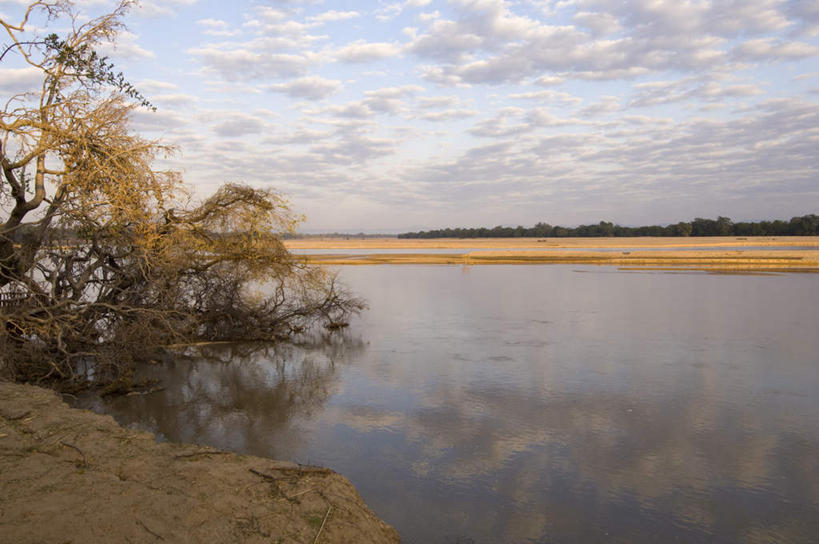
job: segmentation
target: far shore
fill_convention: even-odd
[[[350,238],[309,238],[285,241],[288,249],[314,251],[303,257],[311,263],[329,265],[419,264],[468,265],[497,264],[582,264],[619,266],[624,269],[699,270],[717,272],[819,272],[819,237],[734,237],[660,238],[644,237],[622,238],[522,238],[440,239]],[[476,249],[466,253],[424,252],[442,249]],[[404,253],[379,253],[379,249],[408,251]],[[343,250],[356,250],[356,254],[345,254]],[[373,252],[361,254],[361,250]]]
[[[581,248],[698,247],[750,247],[769,246],[814,247],[819,251],[819,237],[813,236],[747,237],[639,237],[549,238],[450,238],[428,239],[400,239],[396,237],[368,238],[349,237],[335,238],[309,237],[284,241],[288,249],[437,249],[456,248],[497,249],[530,248]]]

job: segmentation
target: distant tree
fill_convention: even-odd
[[[691,235],[693,229],[691,223],[685,222],[681,222],[674,225],[674,236],[687,237]]]
[[[535,225],[532,230],[532,236],[539,237],[547,237],[551,236],[552,232],[552,226],[547,223],[540,222]]]
[[[774,220],[771,224],[771,234],[775,236],[787,236],[790,232],[790,223],[780,220]]]
[[[599,224],[600,232],[601,236],[609,237],[613,237],[615,233],[614,224],[610,222],[601,221]]]
[[[700,218],[695,218],[692,222],[692,236],[716,236],[718,232],[717,223],[716,221],[710,219]]]
[[[790,235],[806,236],[819,234],[819,216],[812,214],[799,217],[794,217],[790,220],[789,231]]]
[[[722,236],[729,236],[733,234],[733,223],[730,218],[726,217],[719,216],[716,222],[716,229],[717,235]]]

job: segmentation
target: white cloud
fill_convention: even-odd
[[[723,2],[680,2],[676,0],[637,0],[625,3],[618,0],[577,0],[578,10],[572,18],[578,26],[556,26],[514,13],[512,4],[499,0],[459,1],[455,3],[457,18],[433,20],[414,37],[407,49],[420,57],[438,63],[424,68],[425,78],[443,85],[518,82],[550,72],[583,79],[619,79],[647,73],[671,70],[697,72],[729,62],[730,39],[783,31],[792,26],[777,0],[727,0]],[[769,58],[796,58],[816,55],[816,47],[809,44],[775,41],[769,37],[751,38],[733,51],[734,57],[743,60]]]
[[[162,133],[163,134],[171,130],[185,127],[190,125],[191,120],[177,112],[165,109],[159,109],[155,111],[151,111],[143,108],[139,108],[130,113],[131,127],[136,130],[148,132]]]
[[[253,116],[242,112],[225,112],[217,117],[217,119],[212,124],[212,129],[219,137],[233,138],[242,136],[259,134],[266,130],[267,124],[257,116]],[[213,116],[210,113],[209,117]]]
[[[774,60],[793,59],[819,56],[819,47],[810,44],[797,42],[787,42],[770,38],[760,38],[746,41],[734,49],[734,56],[739,60],[760,60],[765,61]]]
[[[583,117],[595,117],[618,112],[623,108],[619,97],[615,96],[602,96],[600,100],[581,109],[578,114]]]
[[[367,42],[363,40],[359,40],[342,47],[336,50],[333,54],[335,58],[343,62],[352,63],[365,63],[397,56],[400,52],[400,48],[396,44],[383,42]]]
[[[0,69],[0,90],[12,94],[34,91],[42,85],[43,75],[42,71],[33,67],[25,68],[10,68]]]
[[[226,21],[217,19],[208,18],[202,19],[195,21],[199,25],[218,30],[223,30],[228,29],[229,25]]]
[[[361,103],[373,112],[385,113],[396,115],[407,110],[404,99],[426,90],[422,87],[417,85],[406,85],[399,87],[388,87],[365,91],[365,98]]]
[[[394,87],[388,87],[365,91],[365,93],[368,97],[390,99],[413,95],[425,91],[424,87],[417,85],[404,85],[406,86]]]
[[[142,91],[152,93],[169,91],[178,89],[178,85],[171,82],[146,79],[142,79],[137,82],[136,86]]]
[[[397,141],[389,138],[377,138],[359,134],[346,134],[337,142],[318,145],[311,148],[311,152],[318,154],[325,161],[329,163],[344,165],[362,164],[374,159],[395,153]]]
[[[464,119],[478,115],[479,112],[475,110],[463,109],[447,109],[435,112],[431,112],[420,115],[419,118],[428,121],[440,122],[449,121],[457,119]]]
[[[535,85],[547,87],[560,85],[566,80],[562,77],[553,75],[539,76],[534,82]]]
[[[269,85],[264,89],[274,92],[284,93],[294,98],[316,100],[328,97],[338,91],[342,85],[340,81],[327,79],[315,76],[310,76],[289,81],[285,83]]]
[[[418,106],[422,108],[444,108],[456,106],[460,103],[460,99],[456,96],[448,95],[450,96],[445,96],[423,97],[418,99]]]
[[[144,0],[138,4],[137,13],[142,16],[151,18],[173,16],[179,7],[190,6],[196,4],[197,0],[163,0],[161,3],[153,0]],[[91,0],[92,3],[99,4],[104,3],[96,0]]]
[[[635,92],[628,104],[633,107],[644,107],[696,99],[709,102],[718,101],[728,97],[748,97],[763,94],[757,85],[749,84],[725,84],[710,77],[702,77],[695,76],[673,81],[653,81],[634,85]]]
[[[568,93],[548,89],[542,90],[532,91],[521,93],[511,93],[507,98],[514,100],[525,100],[544,101],[567,104],[576,104],[583,100]]]
[[[596,36],[603,36],[615,33],[622,28],[616,16],[609,13],[593,12],[585,12],[581,11],[574,15],[573,20],[579,25],[587,28],[592,31],[592,34]]]
[[[189,53],[200,59],[207,68],[217,72],[228,81],[242,81],[280,79],[304,75],[310,67],[317,62],[317,56],[309,53],[279,53],[266,51],[263,46],[265,39],[253,43],[241,44],[234,48],[214,45],[199,48],[189,49]]]
[[[118,34],[115,43],[103,43],[97,48],[101,54],[117,58],[133,60],[134,59],[151,59],[156,57],[155,53],[140,46],[137,42],[138,36],[130,32],[124,31]]]
[[[308,21],[311,22],[323,24],[329,22],[343,21],[359,17],[362,15],[356,11],[341,11],[331,10],[309,18]]]
[[[268,6],[261,5],[263,6],[256,6],[254,12],[257,20],[263,23],[278,23],[288,18],[288,12]]]
[[[580,0],[579,4],[586,10],[616,17],[623,26],[631,28],[634,35],[655,38],[688,35],[711,35],[727,37],[735,37],[741,34],[773,32],[785,29],[789,24],[788,19],[779,9],[782,5],[781,0],[723,0],[719,2],[709,2],[669,0],[633,0],[626,3],[615,0]]]
[[[318,111],[309,111],[305,113],[318,114],[329,114],[335,117],[354,119],[368,119],[373,117],[374,113],[367,105],[362,102],[350,102],[345,104],[337,104],[326,107]]]
[[[149,98],[152,103],[160,105],[179,106],[190,106],[199,101],[199,98],[195,95],[184,93],[165,93],[153,95]]]
[[[201,26],[205,27],[204,34],[217,37],[227,38],[241,36],[242,34],[242,30],[237,28],[231,29],[230,24],[223,20],[213,19],[210,18],[206,19],[201,19],[195,22]]]
[[[791,0],[787,5],[787,13],[798,23],[794,33],[798,35],[813,36],[819,35],[819,4],[813,0]]]

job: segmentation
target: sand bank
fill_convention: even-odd
[[[152,434],[120,427],[109,417],[67,407],[54,392],[36,387],[0,382],[0,542],[28,543],[53,542],[65,543],[130,542],[297,543],[398,542],[397,532],[372,514],[347,478],[326,469],[227,453],[200,446],[157,443]]]
[[[374,238],[307,238],[295,240],[286,240],[285,245],[291,249],[434,249],[461,248],[503,249],[526,248],[637,248],[721,247],[729,247],[733,248],[775,246],[814,247],[819,251],[819,237],[805,237],[638,237],[608,238],[604,237],[586,238],[505,238],[433,239],[400,239],[392,237]]]
[[[750,238],[717,237],[713,238],[591,238],[559,239],[454,239],[431,240],[367,239],[316,239],[288,241],[287,246],[292,249],[310,249],[316,253],[303,256],[310,262],[327,265],[420,264],[472,265],[493,264],[576,264],[617,266],[626,269],[654,269],[752,272],[819,272],[819,240],[815,237],[766,237]],[[424,250],[477,249],[466,253],[425,253]],[[379,253],[380,249],[388,250],[399,249],[407,253]],[[358,250],[358,254],[344,254],[345,249]],[[763,249],[767,247],[790,248],[794,249]],[[373,253],[360,254],[362,249]],[[319,253],[326,248],[327,254]]]

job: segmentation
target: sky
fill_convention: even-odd
[[[158,166],[179,169],[195,194],[204,197],[226,182],[240,182],[281,191],[306,218],[302,232],[398,232],[454,226],[532,225],[540,221],[569,226],[606,220],[624,225],[661,224],[721,215],[737,220],[783,219],[819,211],[819,2],[812,0],[421,0],[356,2],[327,0],[145,0],[124,19],[128,28],[105,52],[158,110],[134,113],[133,130],[178,147],[178,155]],[[36,75],[9,60],[0,65],[0,93],[7,96],[36,84]],[[82,0],[74,4],[90,16],[111,8],[111,0]],[[0,1],[0,15],[16,21],[25,0]]]

